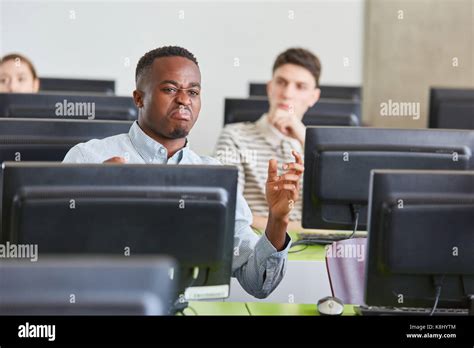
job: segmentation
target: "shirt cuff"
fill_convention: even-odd
[[[258,265],[262,265],[268,258],[273,257],[281,259],[286,257],[291,246],[292,241],[288,233],[286,233],[285,242],[285,246],[283,250],[279,251],[274,247],[267,237],[265,232],[255,245],[255,250],[256,252]]]

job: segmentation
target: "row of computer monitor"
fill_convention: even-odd
[[[138,116],[138,111],[131,97],[126,97],[86,94],[37,93],[39,94],[0,94],[0,118],[43,118],[73,120],[136,120]],[[348,125],[357,126],[360,122],[360,105],[359,101],[341,100],[322,100],[313,107],[309,109],[303,121],[306,125]],[[225,99],[224,124],[239,122],[255,121],[264,113],[268,111],[269,105],[266,97],[257,97],[248,99],[229,98]]]
[[[306,126],[326,125],[341,126],[357,126],[361,123],[360,102],[349,100],[321,100],[312,107],[309,108],[302,120]],[[262,115],[268,111],[269,107],[269,103],[267,97],[252,97],[248,98],[226,98],[224,108],[224,125],[239,122],[253,122],[259,119]]]
[[[474,238],[472,231],[474,212],[474,131],[429,129],[408,130],[349,127],[308,127],[305,148],[305,171],[303,193],[303,227],[333,229],[368,229],[369,243],[366,303],[372,305],[401,305],[393,295],[403,290],[405,300],[402,306],[430,306],[434,300],[435,279],[444,278],[444,287],[439,306],[468,307],[474,290],[473,252]],[[233,252],[237,169],[231,166],[112,165],[6,162],[2,168],[1,242],[37,244],[41,253],[64,254],[84,253],[122,255],[128,250],[132,255],[165,254],[174,257],[180,264],[179,291],[185,299],[220,298],[228,296]],[[23,144],[18,134],[14,143],[6,141],[8,149],[15,148],[27,158],[27,152],[50,146],[47,134],[39,135],[43,140]],[[59,146],[66,137],[53,139]],[[70,138],[65,146],[71,146]],[[48,151],[57,151],[51,146]]]
[[[303,212],[303,224],[309,228],[315,225],[320,228],[350,229],[353,223],[353,211],[345,206],[352,202],[360,207],[359,229],[364,229],[366,225],[366,206],[359,203],[365,201],[368,188],[367,179],[371,169],[424,169],[465,170],[473,167],[473,156],[474,142],[471,131],[461,130],[421,129],[388,129],[348,127],[308,127],[305,151],[305,164],[308,168],[304,178],[313,177],[305,181],[304,192],[306,202],[314,200],[321,205],[312,205],[312,210]],[[92,122],[81,120],[72,121],[35,119],[0,119],[0,162],[13,161],[17,162],[34,161],[62,161],[69,149],[78,143],[128,132],[133,121],[100,121]],[[333,202],[327,206],[325,202]]]
[[[37,93],[39,94],[0,94],[0,118],[40,118],[63,119],[114,120],[136,120],[138,116],[138,111],[132,98],[107,95],[80,94]],[[430,95],[429,128],[460,129],[474,129],[474,89],[447,89],[431,88]],[[357,126],[362,124],[361,104],[360,99],[352,98],[328,98],[324,96],[312,107],[308,110],[303,119],[303,123],[309,126]],[[224,109],[224,125],[230,123],[255,121],[264,113],[268,111],[269,105],[267,96],[252,96],[248,98],[226,98]],[[333,87],[333,90],[355,89],[356,87]]]
[[[179,270],[176,266],[154,269],[159,278],[143,278],[143,269],[128,270],[126,261],[147,255],[172,254],[180,263],[179,271],[188,272],[178,285],[188,293],[185,299],[215,298],[228,296],[233,251],[233,221],[235,209],[235,185],[221,185],[222,178],[205,187],[202,178],[194,191],[195,198],[185,202],[189,205],[185,219],[178,206],[183,197],[183,185],[186,192],[192,192],[194,188],[183,184],[164,187],[157,182],[151,197],[144,193],[146,188],[130,181],[130,177],[123,177],[121,184],[95,185],[90,181],[91,173],[105,175],[104,179],[116,178],[113,172],[123,172],[123,166],[92,166],[69,165],[59,170],[51,164],[38,166],[7,164],[2,170],[7,191],[2,202],[9,204],[3,211],[9,214],[2,221],[2,239],[17,245],[39,245],[41,265],[44,255],[53,255],[88,254],[107,255],[116,259],[105,272],[100,273],[89,258],[83,267],[82,277],[64,277],[66,271],[70,276],[77,273],[62,269],[62,279],[56,266],[46,270],[12,263],[9,272],[4,263],[0,269],[2,275],[0,312],[6,314],[16,306],[23,307],[23,315],[39,309],[30,298],[51,290],[50,297],[58,296],[58,290],[62,290],[63,299],[49,298],[66,313],[74,307],[67,304],[71,289],[79,296],[83,288],[89,286],[95,291],[112,290],[107,294],[109,301],[131,289],[125,284],[135,284],[134,291],[144,285],[156,293],[171,292],[168,284],[169,270]],[[369,203],[371,218],[369,227],[366,278],[366,303],[372,305],[412,307],[431,307],[435,301],[438,278],[442,280],[442,292],[438,302],[441,308],[472,308],[474,289],[472,228],[474,171],[373,170],[370,179]],[[176,168],[127,168],[128,173],[151,178]],[[38,182],[45,175],[57,180],[61,174],[71,174],[82,179],[72,182],[45,185]],[[207,167],[195,174],[194,169],[186,168],[177,172],[180,178],[205,174],[215,176],[217,167]],[[175,291],[160,308],[165,315],[178,295]],[[85,271],[95,274],[86,284],[76,287],[83,278]],[[69,208],[71,196],[77,202],[76,212]],[[119,258],[128,247],[133,256]],[[152,277],[153,265],[148,265],[146,276]],[[125,303],[116,302],[118,310],[125,311]],[[143,220],[135,225],[134,215]],[[69,258],[62,261],[61,267],[70,262]],[[73,282],[66,285],[60,281],[66,279]],[[79,308],[85,299],[78,298]],[[212,218],[217,218],[219,223],[214,225]],[[155,209],[166,210],[158,215]],[[112,264],[116,270],[111,276]],[[15,174],[19,179],[13,180]]]
[[[361,123],[361,87],[337,86],[321,86],[321,96],[318,102],[314,106],[309,108],[302,121],[306,126],[359,126]],[[255,121],[264,113],[268,111],[269,107],[265,83],[249,83],[249,98],[226,98],[224,109],[224,125],[239,122],[251,122]]]
[[[325,99],[350,100],[355,101],[361,101],[361,97],[362,88],[358,86],[345,86],[327,85],[323,85],[319,87],[321,91],[320,99]],[[249,85],[249,96],[253,97],[256,96],[267,96],[267,84],[263,83],[251,82]]]
[[[62,93],[60,92],[73,93],[89,93],[109,95],[115,95],[115,80],[89,79],[67,78],[52,78],[40,77],[40,92],[55,92]]]
[[[133,98],[128,97],[88,94],[38,93],[34,94],[12,93],[0,94],[0,118],[42,118],[72,120],[135,120],[138,116],[138,111],[134,103]]]
[[[74,92],[97,93],[109,95],[115,95],[115,80],[88,79],[68,78],[52,78],[40,77],[40,92]],[[339,99],[360,100],[361,98],[361,88],[356,86],[331,86],[325,85],[320,87],[322,93],[321,98]],[[266,84],[262,83],[249,83],[249,96],[266,96]]]
[[[99,93],[109,95],[115,95],[115,80],[88,79],[68,78],[52,78],[40,77],[40,91],[45,92],[72,92]],[[360,100],[361,98],[361,88],[356,86],[331,86],[325,85],[320,87],[322,93],[321,98],[339,99]],[[249,96],[266,96],[266,84],[262,83],[249,83]]]
[[[362,124],[361,107],[361,87],[335,86],[321,86],[321,98],[315,105],[308,110],[302,122],[308,125],[355,126]],[[474,89],[436,88],[431,88],[429,100],[429,128],[460,129],[474,129]],[[266,85],[261,83],[250,83],[250,98],[229,98],[225,100],[224,124],[239,122],[254,121],[264,112],[268,110],[268,101],[266,97]]]

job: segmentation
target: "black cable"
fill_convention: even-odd
[[[298,240],[293,243],[292,244],[291,248],[295,246],[304,245],[308,246],[311,245],[324,245],[331,244],[336,241],[338,240],[336,239],[313,239],[309,238],[311,239],[302,239]]]
[[[434,313],[437,307],[441,293],[442,286],[437,286],[436,289],[436,295],[435,302],[431,311],[429,315],[429,316],[433,316]]]
[[[178,297],[174,302],[172,306],[172,312],[176,312],[181,313],[184,315],[184,309],[188,308],[188,301],[184,300],[183,302],[180,302],[180,296],[178,296]],[[193,274],[192,276],[191,274],[192,279],[191,280],[187,286],[185,286],[185,289],[189,287],[192,287],[196,281],[198,277],[194,278]],[[192,273],[194,273],[194,268],[192,268]]]
[[[349,237],[342,236],[341,238],[334,238],[328,239],[320,238],[302,239],[297,241],[292,244],[292,246],[303,245],[327,245],[336,242],[348,239],[352,239],[357,231],[360,213],[361,206],[356,204],[351,205],[354,222],[353,230]],[[306,248],[292,252],[288,253],[293,253],[300,252]]]
[[[296,246],[302,245],[303,247],[303,248],[293,251],[289,250],[291,251],[288,251],[288,253],[297,253],[302,251],[306,249],[307,249],[308,245],[309,244],[296,244]],[[290,248],[290,249],[294,247],[293,246],[295,246],[293,243],[292,246]]]
[[[354,226],[352,234],[346,239],[352,239],[354,236],[357,230],[360,213],[360,205],[351,205],[352,209],[353,216],[354,220]]]
[[[245,303],[245,306],[250,316],[252,316],[251,312],[248,306],[248,303]]]
[[[436,286],[435,298],[435,302],[429,316],[433,316],[438,305],[442,289],[442,284],[444,279],[444,275],[440,277],[435,276],[434,282]]]

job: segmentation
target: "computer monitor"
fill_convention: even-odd
[[[0,240],[25,244],[38,244],[39,253],[70,254],[82,253],[126,255],[159,254],[169,255],[178,261],[181,267],[179,286],[183,299],[224,298],[228,296],[233,252],[237,181],[237,168],[233,166],[199,165],[166,165],[136,164],[110,165],[98,164],[24,163],[4,162],[2,171],[3,197]]]
[[[176,281],[170,278],[170,270],[178,269],[176,263],[169,257],[137,257],[83,256],[48,256],[41,254],[35,262],[24,259],[9,259],[0,261],[0,315],[167,315],[175,293]]]
[[[361,88],[356,86],[339,86],[324,85],[320,86],[321,92],[320,98],[325,99],[341,99],[357,101],[361,101]],[[265,83],[249,83],[249,96],[267,96],[266,85]]]
[[[125,97],[98,95],[46,93],[29,94],[17,93],[0,93],[0,117],[4,117],[64,119],[113,120],[136,120],[138,116],[138,112],[133,100],[131,97]]]
[[[457,89],[435,88],[430,88],[429,128],[461,129],[474,129],[474,89]]]
[[[367,222],[367,208],[370,173],[371,169],[429,169],[466,170],[474,168],[474,131],[461,130],[403,129],[345,127],[308,127],[306,131],[305,150],[305,168],[303,188],[303,204],[302,227],[341,230],[366,230]]]
[[[100,139],[110,136],[128,132],[133,122],[131,121],[111,121],[67,120],[0,118],[0,164],[6,161],[62,161],[69,149],[78,143],[87,141],[96,138]]]
[[[360,106],[359,102],[348,101],[344,100],[340,101],[323,101],[321,100],[312,107],[308,109],[302,121],[306,125],[327,125],[356,126],[360,124]],[[224,125],[239,122],[253,122],[258,120],[264,113],[268,112],[269,106],[268,99],[263,97],[253,97],[248,99],[234,98],[225,98],[224,121]]]
[[[115,95],[115,81],[113,80],[82,79],[62,78],[50,78],[40,77],[40,92],[52,92],[75,92],[98,93],[109,95]]]
[[[365,303],[371,306],[411,307],[434,307],[438,285],[440,293],[438,308],[468,308],[474,316],[474,232],[474,171],[441,171],[377,170],[371,172],[369,202],[369,212],[368,245],[366,267]]]

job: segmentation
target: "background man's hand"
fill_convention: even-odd
[[[277,109],[273,117],[269,120],[272,125],[276,128],[283,134],[287,136],[291,137],[297,140],[304,146],[306,128],[302,121],[292,113],[288,111],[280,109]]]

